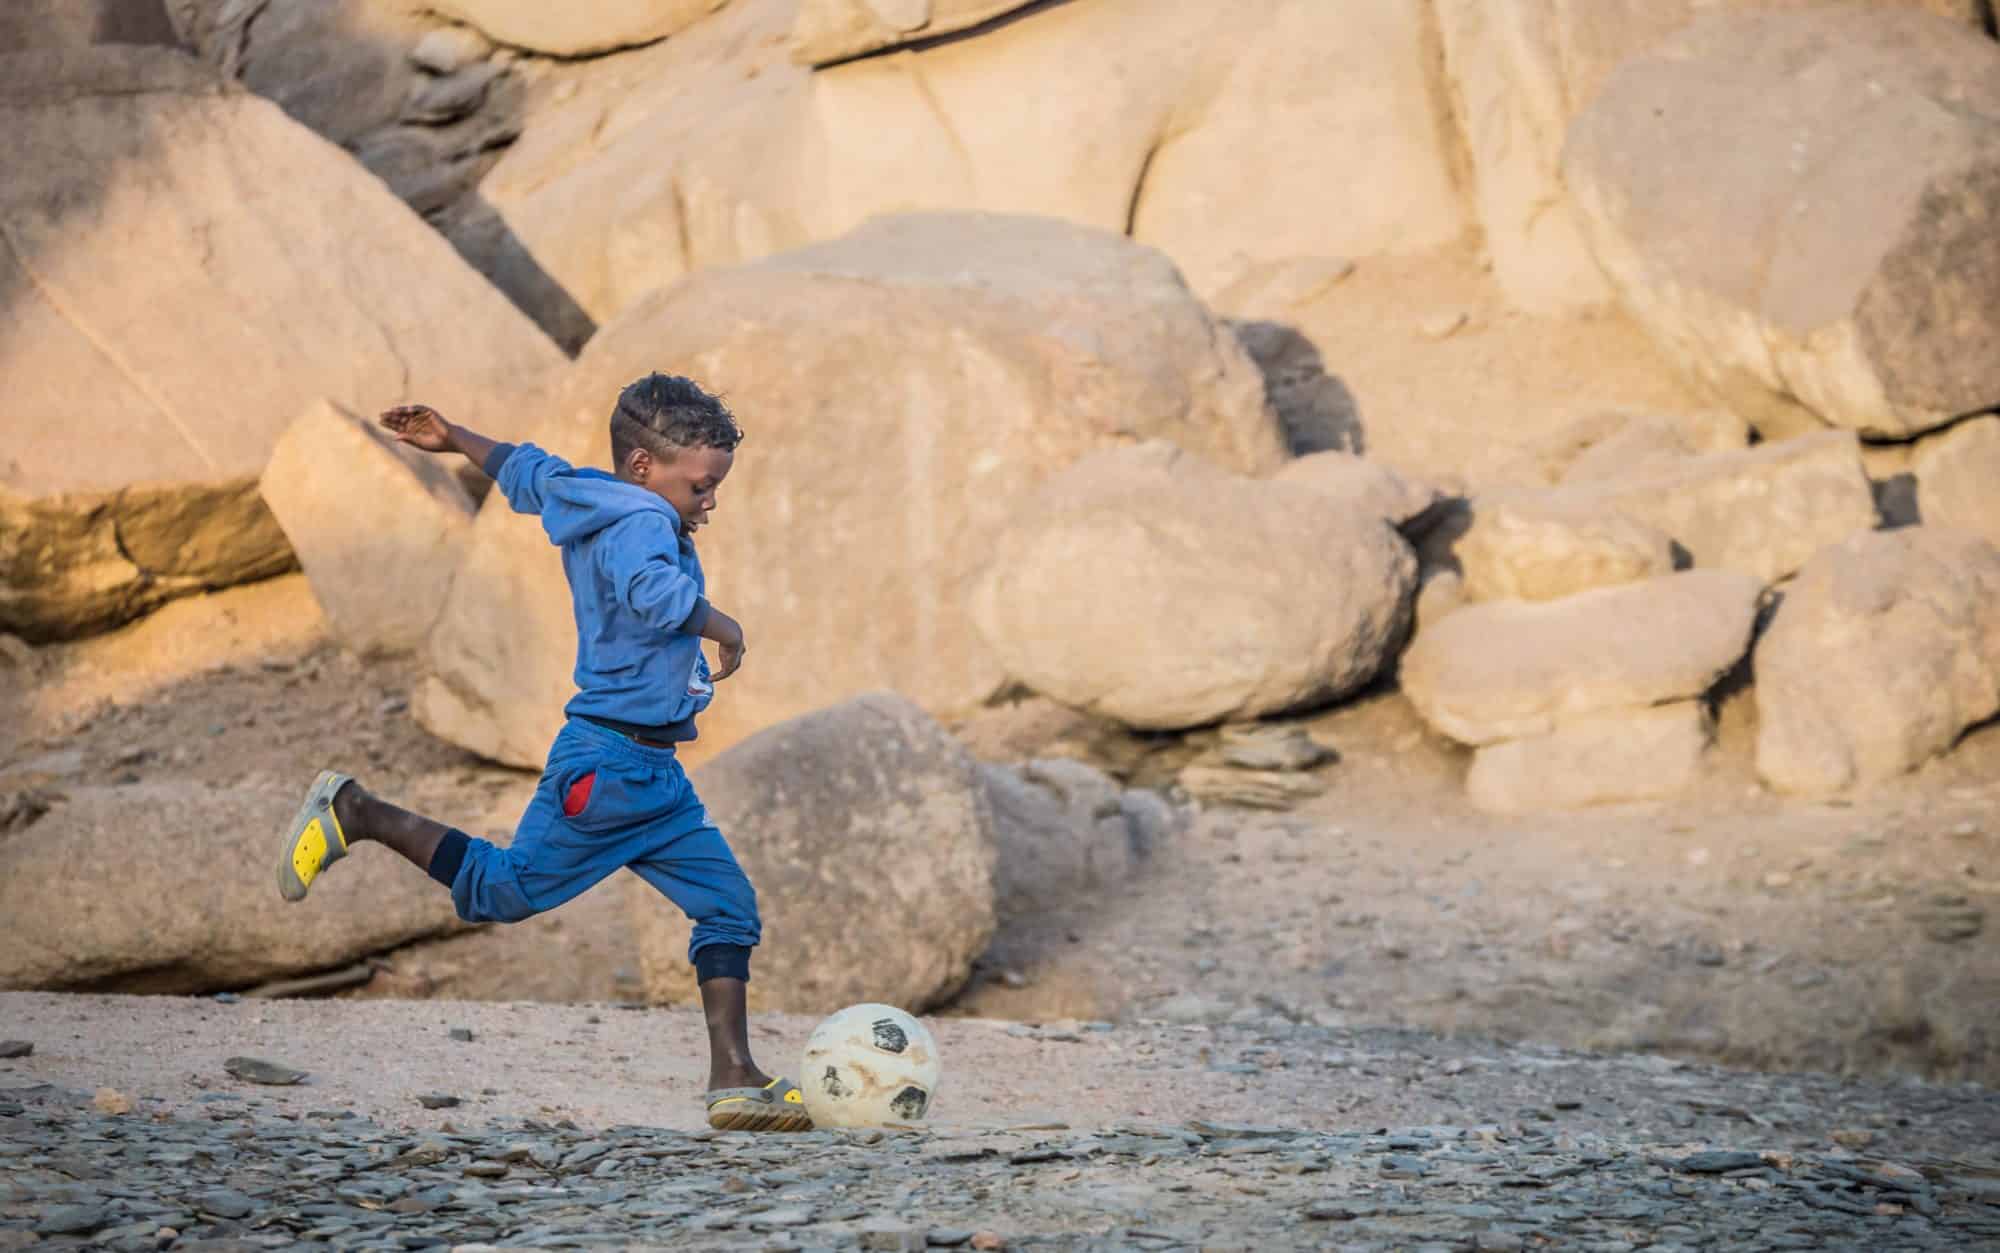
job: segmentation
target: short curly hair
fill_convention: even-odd
[[[634,449],[643,447],[656,457],[669,459],[681,449],[710,448],[733,451],[743,438],[743,432],[723,402],[690,379],[655,372],[630,384],[621,391],[609,423],[614,463],[621,466]]]

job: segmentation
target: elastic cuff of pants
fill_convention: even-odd
[[[698,984],[714,978],[731,978],[748,982],[749,976],[750,947],[727,944],[713,944],[703,947],[693,958]]]
[[[434,880],[449,889],[453,886],[468,850],[470,837],[456,829],[449,829],[441,839],[427,867],[427,873]]]

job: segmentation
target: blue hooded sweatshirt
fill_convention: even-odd
[[[673,507],[657,495],[598,469],[576,468],[530,443],[496,446],[483,467],[516,512],[538,514],[551,541],[558,546],[571,593],[578,640],[574,679],[579,692],[565,705],[565,713],[664,741],[695,739],[693,720],[712,700],[713,687],[698,636],[709,616],[704,577],[693,545]]]

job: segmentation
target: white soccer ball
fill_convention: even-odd
[[[911,1015],[888,1004],[864,1003],[842,1009],[819,1024],[808,1039],[801,1068],[800,1084],[806,1109],[817,1127],[867,1127],[915,1123],[925,1118],[937,1088],[941,1073],[939,1053],[931,1033]]]

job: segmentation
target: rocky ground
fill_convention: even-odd
[[[1063,1248],[1635,1249],[1972,1248],[2000,1240],[2000,1098],[1981,1087],[1748,1073],[1654,1057],[1616,1057],[1270,1021],[1191,1027],[1148,1021],[1031,1026],[935,1019],[946,1070],[932,1122],[915,1129],[762,1138],[697,1129],[702,1027],[694,1012],[552,1005],[97,997],[0,994],[0,1055],[0,1247],[263,1248],[317,1240],[360,1249],[489,1245],[780,1249]],[[778,1017],[758,1024],[767,1065],[795,1057],[811,1021]],[[296,1085],[257,1084],[240,1057],[307,1072]]]

